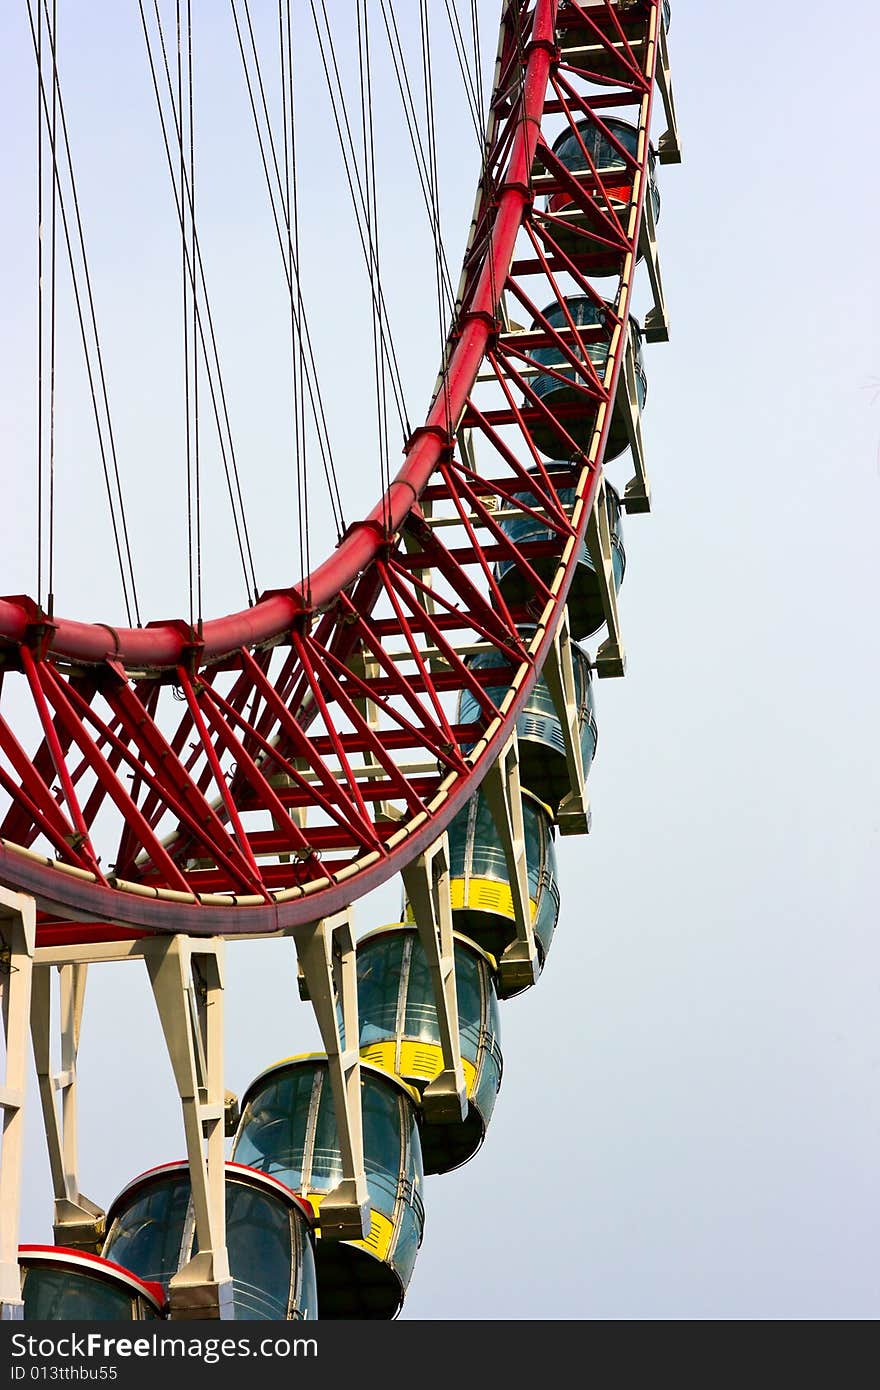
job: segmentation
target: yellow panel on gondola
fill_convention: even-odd
[[[362,1064],[361,1081],[365,1171],[372,1213],[371,1226],[366,1239],[345,1241],[322,1240],[319,1217],[316,1261],[320,1318],[394,1318],[401,1307],[421,1241],[424,1222],[422,1157],[418,1126],[419,1092],[388,1071]],[[321,1201],[343,1178],[342,1155],[326,1056],[312,1055],[288,1059],[260,1074],[246,1091],[232,1153],[237,1160],[279,1177],[320,1211]]]
[[[428,963],[415,927],[396,923],[365,936],[358,944],[357,957],[361,1057],[398,1075],[422,1090],[445,1069],[439,1024]],[[495,960],[472,941],[458,934],[453,938],[459,1034],[468,1105],[465,1119],[440,1123],[421,1118],[421,1142],[426,1173],[445,1172],[466,1162],[482,1145],[501,1081],[502,1062],[495,981],[497,972]]]

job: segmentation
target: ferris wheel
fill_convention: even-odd
[[[243,83],[280,266],[291,406],[291,483],[296,521],[285,533],[286,583],[261,588],[231,418],[199,200],[193,65],[200,31],[195,0],[134,4],[171,194],[184,336],[186,585],[175,620],[154,620],[142,606],[89,246],[87,209],[78,194],[54,0],[23,0],[35,65],[40,200],[36,587],[0,600],[0,918],[6,1047],[0,1295],[4,1316],[75,1317],[393,1317],[400,1311],[423,1235],[423,1174],[449,1172],[479,1152],[501,1086],[503,1001],[539,983],[566,888],[556,869],[555,839],[589,832],[586,781],[598,741],[593,684],[626,671],[617,596],[624,577],[623,517],[651,511],[642,415],[648,388],[644,346],[669,338],[658,245],[659,165],[681,161],[669,60],[667,0],[502,0],[496,43],[488,44],[478,3],[399,7],[390,0],[264,4],[233,0],[225,20]],[[79,1191],[75,1068],[89,963],[144,960],[181,1100],[186,1159],[136,1177],[106,1210]],[[331,378],[356,372],[369,383],[370,416],[354,423],[369,444],[378,501],[360,518],[349,500],[364,459],[338,455],[307,275],[304,145],[319,142],[294,80],[305,35],[330,116],[319,143],[346,192],[366,314],[362,362],[341,320]],[[56,480],[55,303],[61,276],[67,277],[125,625],[109,611],[66,617],[55,591]],[[300,996],[314,1009],[324,1051],[271,1064],[238,1099],[226,1091],[223,1067],[225,942],[283,937],[295,943]],[[376,170],[380,74],[395,78],[400,138],[412,157],[430,271],[415,287],[396,286]],[[55,1247],[18,1246],[27,1052],[34,1045],[55,1200]],[[452,278],[441,228],[440,164],[446,103],[455,101],[473,127],[477,188],[459,278]],[[211,538],[198,447],[211,430],[228,499],[231,567],[240,560],[246,602],[215,617],[204,600]],[[392,317],[401,288],[420,308],[439,368],[427,411],[411,414]],[[401,920],[355,936],[353,904],[399,874]],[[337,542],[327,558],[313,557],[319,504],[326,507]],[[439,86],[442,42],[461,85]],[[50,978],[60,971],[60,1024],[53,1023]],[[391,467],[395,433],[403,439],[403,464]],[[165,564],[161,537],[148,563]]]

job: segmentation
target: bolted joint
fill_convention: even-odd
[[[370,1229],[370,1216],[371,1210],[369,1200],[359,1201],[355,1183],[345,1179],[321,1201],[318,1216],[319,1231],[322,1239],[335,1241],[364,1239],[368,1234]]]
[[[425,1121],[430,1124],[460,1124],[467,1116],[468,1109],[467,1088],[460,1065],[457,1070],[445,1070],[432,1080],[422,1093],[422,1105]]]
[[[195,677],[202,663],[204,643],[200,629],[200,624],[195,628],[188,622],[178,619],[158,620],[146,624],[147,628],[158,628],[171,629],[179,636],[181,643],[176,662],[191,678]]]
[[[224,1096],[224,1134],[227,1138],[235,1136],[240,1118],[240,1105],[238,1095],[227,1089]]]

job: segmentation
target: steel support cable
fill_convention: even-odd
[[[435,278],[441,360],[441,380],[439,384],[443,394],[445,427],[448,438],[452,439],[454,423],[452,416],[447,367],[447,327],[443,308],[442,285],[442,244],[439,201],[439,184],[437,158],[432,56],[430,38],[430,25],[426,0],[420,0],[419,11],[422,63],[425,99],[426,131],[428,148],[431,197],[435,215],[434,222]]]
[[[100,386],[119,517],[118,534],[110,479],[105,465],[104,469],[106,488],[113,521],[114,538],[121,532],[121,540],[117,545],[126,611],[130,618],[129,602],[126,592],[126,578],[131,590],[131,604],[138,627],[141,623],[125,505],[122,489],[104,365],[72,156],[58,69],[54,21],[58,13],[53,0],[53,19],[51,27],[47,0],[43,0],[51,57],[53,79],[52,88],[51,140],[53,168],[55,174],[53,194],[53,229],[55,224],[54,199],[61,200],[60,173],[57,157],[57,114],[61,119],[61,128],[66,158],[95,350],[98,377]],[[50,519],[53,537],[52,554],[54,564],[54,390],[53,386],[52,435],[52,457]],[[54,242],[53,238],[53,309],[52,342],[53,372],[55,339],[54,318]],[[72,276],[74,276],[72,249],[65,218],[64,223]],[[123,570],[121,550],[126,556],[127,576]],[[31,0],[27,0],[32,35],[33,25],[30,8]],[[90,388],[92,384],[92,372],[89,368]],[[105,456],[101,442],[102,464]],[[43,87],[43,103],[45,111],[45,91]],[[95,402],[96,420],[99,411]],[[79,313],[79,293],[76,296]]]
[[[413,152],[423,199],[433,234],[434,228],[434,212],[429,193],[429,174],[411,87],[409,80],[403,49],[391,0],[380,0],[382,13],[411,146]],[[443,254],[443,271],[445,291],[451,313],[454,308],[455,296],[451,273],[444,249]]]
[[[249,68],[247,63],[235,1],[231,0],[231,7],[263,168],[289,295],[293,301],[295,282],[297,291],[295,301],[299,308],[296,322],[302,326],[301,340],[308,346],[309,372],[306,378],[311,406],[322,455],[322,462],[337,530],[340,535],[345,526],[341,496],[330,440],[329,430],[301,285],[298,258],[294,255],[286,255],[282,226],[290,237],[289,217],[268,104],[262,69],[251,16],[249,0],[244,0],[244,9],[275,181],[275,187],[281,207],[280,218],[273,186]]]
[[[473,125],[476,133],[478,144],[482,147],[484,136],[484,130],[479,121],[478,107],[473,80],[465,59],[465,46],[456,1],[444,0],[446,12],[453,41],[453,46],[458,64]]]
[[[37,529],[36,584],[38,605],[42,608],[43,589],[42,582],[43,522],[43,384],[43,273],[43,129],[41,87],[42,61],[42,34],[43,30],[42,9],[38,7],[36,112],[37,122]]]
[[[486,119],[485,104],[481,74],[481,45],[478,8],[478,0],[471,0],[471,20],[475,81],[480,129],[485,132],[482,144],[482,169],[481,180],[482,196],[485,203],[489,201],[492,181],[489,163],[490,137]],[[494,253],[492,240],[494,227],[490,222],[488,234],[489,238],[488,255],[489,266],[494,268]],[[497,303],[497,287],[493,273],[491,284],[493,303]]]
[[[382,330],[380,301],[381,279],[378,214],[375,165],[375,147],[372,106],[372,82],[369,37],[368,0],[357,0],[356,16],[362,147],[364,160],[364,180],[366,199],[368,241],[370,252],[368,267],[371,302],[371,317],[378,434],[380,481],[384,529],[388,535],[387,493],[390,483],[390,469],[388,453],[388,437],[385,336]]]
[[[287,232],[288,274],[292,292],[294,265],[300,265],[298,195],[292,31],[289,0],[286,4],[287,29],[285,42],[285,11],[283,0],[278,0],[280,76],[283,136],[284,186],[284,207]],[[310,568],[309,515],[307,457],[302,380],[305,364],[302,337],[302,298],[300,281],[297,275],[296,304],[291,291],[290,300],[290,322],[294,427],[294,446],[298,516],[298,534],[301,574],[307,578]]]
[[[262,72],[247,3],[245,9],[263,111],[266,123],[269,149],[275,177],[274,186],[282,206],[282,217],[279,213],[252,81],[244,46],[235,0],[230,0],[230,5],[270,203],[271,210],[289,294],[293,296],[293,285],[287,261],[284,236],[282,232],[284,193],[262,76]],[[313,420],[315,424],[324,473],[336,525],[340,536],[345,530],[344,512],[330,444],[328,428],[307,315],[303,302],[302,324],[308,362],[306,381]]]
[[[356,149],[335,50],[331,28],[323,0],[320,1],[326,35],[322,32],[314,0],[310,0],[310,7],[339,144],[365,263],[369,271],[371,255],[365,224],[367,218],[364,191],[357,165]],[[399,365],[386,302],[379,286],[379,298],[382,324],[392,371],[392,385],[396,407],[405,443],[412,433],[408,415]]]
[[[257,599],[258,589],[227,401],[199,237],[195,224],[193,195],[183,156],[184,143],[183,112],[178,112],[166,43],[157,0],[154,6],[166,84],[174,126],[174,142],[169,137],[150,35],[142,0],[138,0],[150,71],[173,193],[185,251],[186,270],[193,299],[193,333],[198,335],[193,347],[194,354],[200,344],[209,388],[229,501],[249,605]],[[183,181],[179,190],[175,178],[172,142],[180,152]],[[187,208],[192,229],[192,256],[187,248],[185,232]],[[195,292],[198,277],[207,323],[207,337],[198,296]],[[208,352],[208,339],[211,345],[213,368]]]
[[[126,517],[100,342],[68,132],[58,72],[54,33],[48,32],[53,80],[53,106],[57,96],[57,110],[61,118],[61,128],[73,206],[95,354],[93,364],[65,198],[62,190],[56,131],[50,112],[40,60],[41,52],[35,27],[31,0],[26,1],[34,53],[37,60],[42,110],[48,128],[52,158],[53,180],[61,212],[78,320],[98,437],[99,449],[127,618],[130,625],[133,611],[137,626],[141,625]],[[99,382],[107,433],[105,442],[96,376]],[[50,24],[48,6],[44,1],[47,29]]]
[[[202,528],[199,395],[199,371],[198,354],[194,350],[193,373],[193,438],[195,501],[197,628],[199,638],[203,628],[202,569]],[[194,248],[197,243],[196,208],[194,111],[192,21],[191,0],[187,0],[187,76],[189,119],[189,175],[191,240]],[[257,597],[257,586],[245,512],[233,442],[230,428],[230,450],[245,542],[249,558],[253,597]],[[192,335],[195,350],[199,308],[198,281],[193,274],[192,287]],[[181,103],[180,114],[181,146],[183,143],[183,109]]]
[[[189,608],[190,627],[194,627],[196,611],[194,551],[195,532],[194,525],[194,501],[190,395],[189,326],[189,288],[187,268],[188,253],[187,249],[186,220],[184,215],[181,225],[181,266],[184,375],[185,435],[186,493]],[[177,32],[177,98],[178,108],[182,113],[184,109],[183,90],[183,68],[181,48],[181,0],[177,0],[176,10]],[[183,132],[181,130],[179,175],[180,189],[184,188],[185,172],[185,162]],[[201,598],[199,594],[198,613],[200,619],[202,614]],[[193,349],[195,354],[196,345],[194,340]]]
[[[56,327],[57,305],[56,255],[57,243],[57,214],[58,198],[54,177],[51,181],[50,261],[49,426],[49,471],[48,602],[47,611],[50,619],[54,614],[55,510],[56,382]],[[57,89],[53,81],[52,92],[51,137],[53,145],[57,138]],[[52,15],[52,34],[57,44],[57,0],[53,0]]]

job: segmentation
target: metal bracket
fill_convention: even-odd
[[[615,405],[619,404],[623,411],[628,441],[635,469],[635,475],[626,485],[622,500],[627,513],[646,513],[651,511],[650,485],[647,475],[641,423],[641,413],[637,389],[636,360],[636,348],[632,332],[627,332],[622,377],[618,385]]]
[[[221,938],[198,939],[179,935],[145,943],[144,956],[181,1102],[199,1251],[169,1282],[171,1319],[227,1319],[233,1316],[232,1288],[226,1246],[225,1211],[225,1093],[223,1081],[223,977],[224,943]]]
[[[669,323],[661,274],[655,215],[651,192],[649,187],[645,196],[639,235],[639,250],[643,254],[648,273],[654,303],[644,320],[645,337],[648,342],[666,342],[669,338]]]
[[[561,727],[569,776],[570,790],[560,805],[557,817],[560,834],[566,835],[589,833],[591,819],[588,800],[585,794],[585,778],[581,748],[577,696],[567,611],[563,609],[558,627],[546,659],[543,671]]]
[[[3,1119],[0,1177],[0,1320],[18,1320],[24,1317],[18,1252],[23,1162],[28,1027],[32,982],[36,916],[35,902],[31,897],[0,887],[0,998],[5,1046],[4,1082],[0,1088],[0,1109]]]
[[[318,1023],[324,1048],[327,1055],[343,1166],[343,1180],[321,1201],[320,1226],[322,1239],[361,1239],[369,1232],[370,1206],[364,1167],[355,942],[350,907],[315,923],[292,929],[299,966]]]
[[[54,1196],[54,1238],[56,1244],[97,1254],[104,1232],[104,1211],[81,1193],[79,1185],[77,1130],[77,1059],[88,966],[81,961],[59,965],[60,1071],[52,1071],[52,966],[36,962],[33,972],[31,1008],[31,1031]],[[60,1114],[56,1093],[60,1091]]]
[[[597,578],[608,635],[598,648],[595,664],[598,677],[616,677],[625,675],[626,661],[624,648],[621,642],[616,590],[613,572],[613,546],[607,506],[605,478],[600,477],[587,527],[586,542]]]
[[[528,880],[517,736],[515,732],[484,779],[482,786],[503,848],[512,896],[517,938],[505,949],[499,962],[499,982],[501,995],[519,991],[535,983],[539,974],[539,963],[532,920]]]
[[[671,164],[680,163],[682,158],[680,139],[673,93],[671,71],[668,48],[668,37],[664,26],[658,17],[658,48],[655,72],[655,77],[663,104],[667,122],[667,129],[660,137],[658,143],[658,154],[661,164]]]
[[[430,1123],[460,1123],[467,1114],[467,1091],[461,1056],[456,988],[448,842],[445,832],[441,839],[402,870],[405,891],[413,912],[430,971],[445,1069],[426,1087],[422,1097],[425,1119]]]

